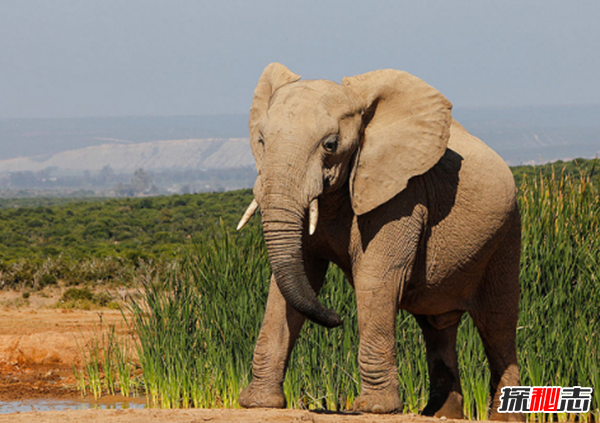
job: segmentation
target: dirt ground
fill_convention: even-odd
[[[21,294],[17,292],[0,291],[0,401],[9,401],[50,397],[55,399],[80,396],[75,387],[73,367],[81,364],[81,350],[91,338],[100,334],[100,327],[112,324],[121,331],[125,331],[121,312],[113,310],[97,310],[93,311],[75,310],[65,310],[53,307],[59,296],[51,292],[41,296],[32,295],[24,302]]]
[[[23,423],[27,422],[46,423],[69,422],[104,423],[197,423],[205,422],[227,423],[289,423],[311,422],[318,423],[369,423],[373,422],[418,423],[439,423],[440,419],[429,418],[413,415],[381,415],[367,414],[325,413],[297,410],[273,410],[267,409],[245,410],[234,409],[158,410],[149,409],[141,410],[130,410],[103,410],[57,411],[0,415],[0,422]],[[446,420],[446,422],[459,422],[452,420]]]

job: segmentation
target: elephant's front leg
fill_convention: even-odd
[[[286,401],[283,391],[283,383],[290,354],[306,318],[289,305],[283,297],[276,283],[274,276],[272,276],[263,323],[258,338],[253,357],[253,377],[251,383],[240,395],[238,401],[241,406],[247,408],[286,408]],[[323,283],[328,263],[319,263],[318,267],[306,273],[313,287],[318,292]]]
[[[377,413],[389,413],[401,411],[402,405],[399,394],[399,387],[395,345],[395,321],[397,313],[397,289],[391,289],[382,282],[368,277],[358,276],[355,280],[360,341],[359,348],[359,366],[362,384],[361,394],[354,402],[353,410]]]
[[[254,352],[252,369],[253,377],[251,383],[240,395],[238,401],[242,407],[249,408],[253,407],[286,408],[286,401],[283,391],[283,382],[288,359],[305,319],[306,318],[291,307],[282,296],[273,276],[271,276],[270,288],[263,322]]]

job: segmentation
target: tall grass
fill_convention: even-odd
[[[523,181],[520,198],[523,227],[523,247],[521,273],[522,294],[519,327],[518,347],[522,368],[521,373],[523,385],[588,386],[595,388],[592,410],[597,422],[600,417],[600,305],[600,192],[598,188],[598,176],[594,179],[585,173],[577,177],[573,177],[553,172],[549,177]]]
[[[73,364],[73,369],[78,387],[84,397],[89,390],[96,400],[104,394],[129,396],[137,393],[139,383],[135,374],[135,365],[131,345],[134,341],[129,336],[118,334],[115,325],[111,325],[105,328],[102,322],[102,317],[100,314],[100,323],[96,332],[84,345],[78,345],[83,359],[83,368],[79,369]]]
[[[145,389],[151,401],[162,407],[236,407],[237,396],[250,380],[252,353],[263,317],[270,273],[262,236],[257,225],[233,236],[222,225],[202,243],[171,266],[167,273],[151,272],[143,286],[141,299],[130,305],[131,322],[139,337],[138,351]],[[580,421],[600,418],[600,342],[598,269],[600,249],[600,199],[598,189],[591,177],[584,174],[574,178],[561,174],[524,180],[519,195],[523,223],[522,286],[521,309],[517,339],[522,385],[593,386],[595,390],[591,413],[579,417]],[[292,354],[284,385],[284,393],[291,407],[345,411],[360,392],[360,379],[357,360],[358,336],[354,295],[339,269],[331,268],[321,294],[322,302],[342,314],[344,322],[341,327],[329,330],[310,323],[306,324]],[[397,346],[401,393],[405,412],[419,412],[427,403],[428,381],[424,341],[418,326],[410,314],[401,312],[398,318]],[[489,371],[480,339],[470,319],[465,317],[460,324],[457,343],[466,414],[469,419],[486,419],[489,405]],[[532,416],[542,421],[554,416]]]
[[[208,241],[173,265],[166,274],[149,278],[144,284],[143,299],[130,305],[133,325],[139,337],[139,354],[146,391],[153,402],[163,407],[230,407],[235,406],[239,390],[248,383],[253,347],[260,325],[268,288],[269,270],[260,232],[253,230],[233,239],[222,229]]]

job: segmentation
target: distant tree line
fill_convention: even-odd
[[[0,199],[0,289],[10,287],[28,287],[39,288],[62,280],[66,284],[114,282],[127,285],[138,272],[134,270],[144,263],[167,262],[175,256],[180,248],[205,242],[207,233],[214,233],[213,229],[222,226],[232,230],[252,198],[251,189],[221,193],[146,197],[142,198],[120,198],[66,202],[61,199]],[[259,219],[253,218],[248,226],[259,225]]]
[[[117,173],[108,165],[96,172],[88,171],[75,174],[59,173],[59,169],[50,167],[38,172],[25,171],[0,174],[0,198],[31,197],[46,197],[50,196],[63,197],[127,197],[216,192],[221,192],[252,187],[256,176],[255,167],[243,167],[220,169],[176,169],[156,171],[147,171],[141,168],[136,170],[133,174]],[[600,172],[600,165],[597,159],[585,159],[581,158],[566,162],[560,161],[537,166],[525,165],[511,167],[517,186],[520,186],[524,178],[541,175],[548,176],[553,172],[566,172],[574,176],[585,174],[591,175]]]
[[[155,171],[148,171],[141,168],[136,170],[133,175],[125,173],[117,173],[108,165],[96,172],[88,171],[68,174],[52,167],[37,172],[29,171],[22,171],[0,174],[0,197],[29,197],[55,195],[62,196],[78,193],[82,196],[105,196],[128,197],[153,195],[182,194],[209,192],[221,192],[234,189],[248,188],[253,185],[256,174],[254,167],[246,167],[219,169],[175,169]]]
[[[598,158],[592,159],[578,158],[567,162],[560,160],[547,164],[534,166],[530,165],[524,165],[511,167],[517,187],[521,186],[525,178],[530,180],[537,176],[551,177],[553,175],[558,176],[562,173],[576,177],[587,176],[594,177],[593,180],[598,181],[597,175],[600,174],[600,162]]]

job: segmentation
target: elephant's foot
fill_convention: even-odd
[[[440,407],[439,403],[442,401],[437,402],[431,397],[422,414],[426,416],[445,417],[449,419],[464,419],[463,408],[463,398],[461,394],[455,391],[449,392],[449,394],[444,403]]]
[[[260,385],[253,381],[252,381],[248,387],[241,393],[238,399],[239,405],[245,408],[286,408],[286,401],[281,384],[266,385],[262,384]]]
[[[399,393],[397,389],[392,390],[370,391],[363,393],[355,399],[353,406],[353,411],[359,411],[380,414],[400,412],[402,409],[402,402],[400,399]]]

